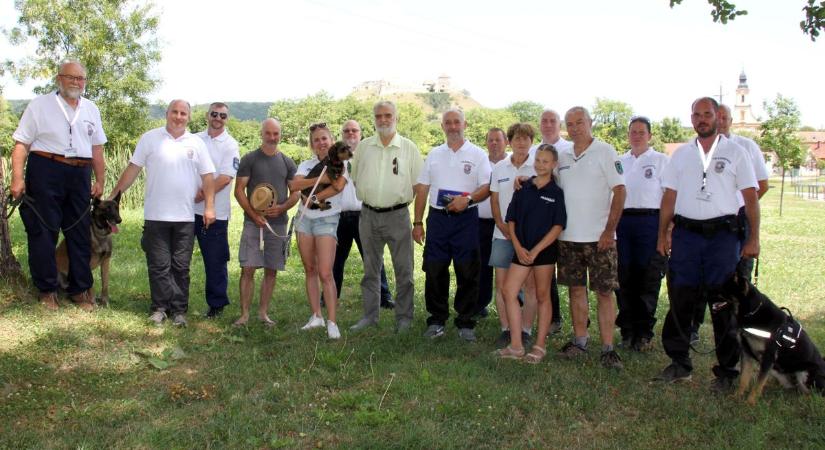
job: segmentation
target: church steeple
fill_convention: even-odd
[[[743,69],[740,74],[739,79],[739,83],[738,88],[743,88],[747,89],[748,88],[747,81],[747,77]]]
[[[736,90],[736,98],[734,104],[732,115],[733,124],[732,128],[735,130],[748,129],[754,130],[758,128],[759,122],[753,114],[752,109],[751,101],[749,97],[749,88],[747,82],[747,77],[743,69],[740,74],[738,86]]]

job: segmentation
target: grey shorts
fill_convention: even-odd
[[[297,232],[317,236],[330,236],[337,240],[337,230],[340,214],[335,214],[333,215],[311,219],[305,216],[301,220],[296,227]]]
[[[509,269],[515,253],[512,241],[505,239],[494,238],[492,242],[491,251],[489,262],[489,266],[496,268]]]
[[[273,235],[267,228],[264,228],[264,251],[260,250],[260,230],[255,223],[245,220],[244,223],[239,246],[239,262],[241,267],[253,267],[258,268],[262,267],[273,270],[280,271],[285,269],[287,239]],[[286,224],[272,225],[273,230],[279,235],[286,236]]]

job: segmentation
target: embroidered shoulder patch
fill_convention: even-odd
[[[239,169],[239,158],[235,157],[234,159],[233,157],[233,166],[236,171]]]
[[[621,162],[620,161],[616,161],[614,164],[615,167],[618,174],[622,175],[623,173],[623,167]]]

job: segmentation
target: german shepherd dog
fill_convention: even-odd
[[[344,162],[350,159],[353,155],[352,150],[349,145],[339,140],[331,146],[326,157],[310,170],[305,178],[316,178],[320,175],[324,167],[327,167],[326,174],[333,182],[339,178],[344,172]],[[310,209],[328,210],[331,206],[330,202],[325,200],[318,203],[310,203]],[[320,193],[325,189],[331,185],[327,183],[319,183],[314,193],[316,195]],[[312,186],[302,190],[303,201],[306,201],[312,191]]]
[[[745,394],[758,367],[756,384],[746,399],[750,405],[757,403],[770,374],[785,388],[796,388],[803,393],[809,393],[812,389],[821,394],[825,393],[825,363],[817,348],[799,323],[783,308],[779,307],[757,289],[750,281],[734,273],[726,281],[721,289],[720,295],[725,303],[714,307],[734,307],[742,350],[741,357],[741,376],[736,395],[741,397]]]
[[[122,194],[120,192],[111,200],[100,200],[100,198],[94,198],[91,211],[91,254],[90,267],[92,271],[99,266],[101,270],[101,290],[100,295],[94,299],[99,304],[108,306],[109,300],[108,292],[109,284],[109,266],[113,248],[112,234],[118,232],[117,225],[121,223],[121,218],[119,212],[119,202]],[[56,248],[56,257],[59,283],[64,290],[68,287],[67,275],[68,271],[68,258],[65,239]]]

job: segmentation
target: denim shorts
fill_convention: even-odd
[[[305,216],[297,226],[297,232],[317,236],[331,236],[337,240],[337,229],[340,216],[338,213],[333,215],[311,219]]]
[[[512,241],[505,239],[499,239],[495,238],[492,242],[491,252],[489,262],[489,266],[504,269],[509,269],[510,265],[515,253]]]

